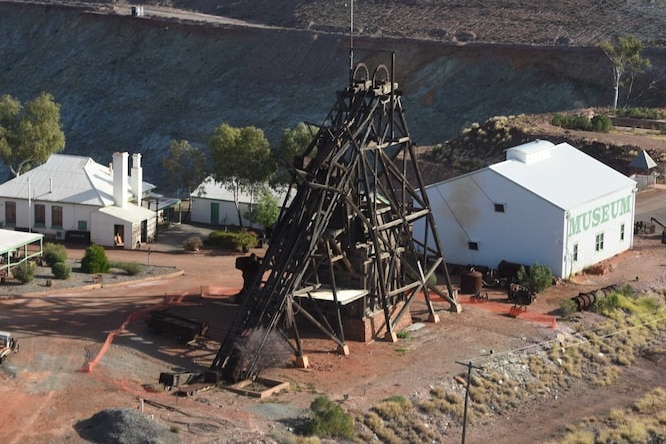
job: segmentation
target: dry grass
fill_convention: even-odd
[[[553,390],[565,389],[574,380],[583,380],[593,385],[602,386],[615,383],[622,374],[622,368],[633,363],[638,353],[666,336],[666,311],[655,295],[647,295],[639,298],[620,296],[616,308],[603,308],[608,318],[592,331],[584,331],[583,325],[572,324],[573,329],[578,332],[562,342],[546,344],[534,352],[516,356],[511,370],[477,371],[470,380],[468,416],[468,424],[482,421],[489,415],[499,414],[523,404],[525,400],[550,394]],[[461,425],[464,412],[464,394],[448,391],[443,385],[433,385],[427,396],[408,401],[402,398],[385,400],[375,406],[362,420],[383,442],[420,442],[416,439],[436,440],[433,436],[441,436],[451,422]],[[561,443],[630,442],[644,442],[649,436],[666,436],[666,393],[659,389],[635,403],[631,412],[613,411],[603,420],[592,419],[570,427],[568,434]],[[517,378],[515,368],[526,369],[527,374]],[[443,424],[438,431],[432,429],[431,424]]]
[[[577,424],[568,427],[568,433],[560,440],[553,442],[559,444],[588,443],[650,443],[663,442],[666,437],[666,392],[661,388],[657,388],[636,401],[630,409],[612,409],[606,417],[598,418],[589,418]]]

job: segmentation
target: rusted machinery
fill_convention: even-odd
[[[191,341],[197,337],[206,335],[208,328],[208,323],[188,319],[172,313],[167,310],[151,312],[149,317],[146,322],[148,327],[164,335],[183,342]]]
[[[535,301],[537,297],[537,293],[531,291],[527,288],[518,284],[510,283],[507,291],[508,295],[508,299],[516,305],[522,306],[526,306],[531,304]]]
[[[611,285],[589,292],[581,293],[577,296],[570,298],[577,304],[578,311],[584,310],[594,305],[598,298],[602,298],[607,296],[612,293],[619,291],[619,286],[615,285]]]
[[[387,335],[394,335],[394,328],[408,310],[416,295],[423,292],[431,315],[436,318],[429,293],[434,292],[449,302],[453,312],[460,309],[454,295],[415,155],[414,144],[409,135],[401,102],[401,92],[393,80],[395,55],[391,54],[390,69],[380,63],[372,74],[363,62],[350,69],[349,86],[338,93],[336,102],[305,152],[291,163],[292,181],[289,193],[294,196],[289,208],[283,208],[258,272],[244,295],[236,317],[211,366],[226,380],[238,380],[256,376],[261,347],[248,357],[239,355],[237,340],[260,328],[267,336],[276,328],[288,340],[296,355],[302,356],[300,336],[296,320],[305,319],[342,347],[346,347],[343,317],[382,313]],[[438,290],[433,277],[438,269],[444,277],[447,291]],[[413,235],[415,222],[425,235],[418,239]]]

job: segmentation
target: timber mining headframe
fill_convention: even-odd
[[[349,85],[337,94],[336,102],[303,153],[288,163],[292,178],[286,198],[259,270],[241,296],[239,309],[211,367],[227,380],[234,381],[256,376],[261,371],[263,350],[271,335],[278,334],[289,343],[301,365],[307,365],[298,325],[305,321],[334,341],[341,353],[349,354],[346,338],[367,342],[380,336],[396,341],[396,330],[411,324],[410,304],[423,293],[432,322],[438,321],[430,296],[431,291],[450,303],[452,311],[461,311],[451,286],[448,271],[400,101],[401,93],[393,79],[395,68],[395,51],[368,50],[391,55],[390,70],[379,63],[371,75],[366,63],[358,63],[350,70]],[[441,267],[447,292],[436,287],[436,271]],[[247,337],[261,336],[254,348],[247,346]],[[353,63],[353,48],[349,58]]]

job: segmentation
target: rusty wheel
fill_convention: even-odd
[[[359,83],[367,81],[369,78],[369,71],[367,67],[364,63],[360,63],[358,64],[357,64],[354,70],[352,78],[355,83]]]
[[[382,84],[388,83],[390,80],[389,72],[385,65],[381,64],[374,70],[373,76],[373,86],[376,87]]]

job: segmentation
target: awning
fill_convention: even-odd
[[[42,244],[44,235],[40,233],[34,233],[0,229],[0,276],[5,276],[8,269],[32,258],[42,255],[43,248]],[[37,247],[33,246],[29,248],[32,243],[38,243]]]
[[[31,233],[4,229],[0,229],[0,254],[5,254],[16,250],[21,247],[38,241],[45,237],[44,235],[39,233]]]
[[[154,217],[154,213],[145,208],[134,205],[129,205],[124,208],[113,206],[104,207],[99,209],[98,212],[115,217],[115,218],[129,222],[137,223]]]
[[[148,209],[154,212],[158,211],[178,205],[181,203],[181,200],[177,198],[173,198],[154,195],[142,198],[143,207]]]

